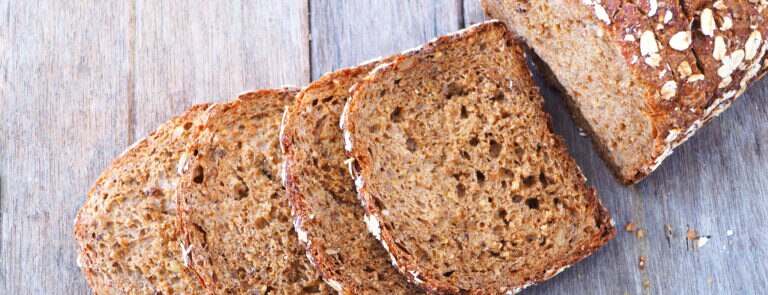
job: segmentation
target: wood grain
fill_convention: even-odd
[[[211,2],[189,1],[150,1],[138,0],[136,8],[135,97],[132,102],[134,111],[135,131],[134,138],[140,138],[152,130],[160,123],[194,104],[206,101],[218,101],[234,99],[241,92],[253,89],[279,87],[285,85],[304,86],[310,82],[309,53],[309,22],[308,2],[304,0],[276,1],[267,0],[251,1],[217,1]]]
[[[74,217],[91,183],[110,160],[129,144],[125,135],[129,123],[125,101],[128,90],[128,40],[124,37],[129,25],[129,6],[121,2],[110,3],[6,1],[1,6],[2,55],[2,106],[0,110],[0,193],[2,197],[2,244],[0,270],[2,294],[57,294],[84,293],[87,287],[76,263],[75,246],[72,230]]]
[[[426,40],[486,19],[477,0],[224,1],[210,2],[137,0],[111,3],[0,0],[0,247],[0,294],[81,294],[89,291],[76,264],[72,222],[88,188],[103,168],[129,144],[151,131],[155,126],[197,102],[227,100],[248,89],[293,84],[301,86],[324,73],[420,45]],[[549,281],[526,290],[530,294],[712,294],[727,293],[760,294],[768,283],[768,236],[768,180],[768,80],[755,84],[733,107],[676,150],[655,173],[635,187],[620,186],[564,110],[559,93],[542,84],[547,110],[552,116],[554,131],[565,138],[568,146],[617,223],[618,236],[597,253]],[[712,238],[704,247],[693,249],[685,237],[688,226]],[[645,237],[622,230],[629,221],[644,231]],[[638,268],[639,257],[647,256],[647,270]],[[665,224],[673,230],[667,239]]]
[[[420,45],[432,38],[460,29],[463,25],[462,2],[458,0],[389,1],[369,0],[319,0],[311,2],[311,16],[312,40],[311,44],[312,66],[312,78],[317,79],[325,73],[346,67],[353,66],[370,59],[385,56]]]

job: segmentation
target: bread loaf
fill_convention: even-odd
[[[185,149],[187,143],[194,135],[193,122],[209,105],[198,105],[188,110],[182,115],[163,124],[146,138],[139,141],[117,158],[99,177],[87,195],[85,204],[76,217],[74,233],[78,248],[78,262],[89,284],[97,294],[202,294],[203,290],[196,277],[184,265],[177,226],[177,213],[175,191],[178,180],[176,169],[179,158]]]
[[[516,292],[533,283],[548,279],[605,244],[614,234],[610,218],[576,164],[569,156],[561,138],[551,132],[548,115],[542,109],[543,101],[527,67],[522,47],[499,21],[477,25],[452,35],[442,37],[379,67],[352,88],[352,99],[346,104],[342,120],[346,150],[354,160],[350,164],[357,190],[366,210],[365,220],[370,231],[380,239],[395,265],[412,282],[433,292],[450,293],[496,294]]]
[[[306,258],[291,221],[290,207],[279,179],[281,164],[278,136],[281,118],[285,108],[293,103],[296,91],[292,89],[254,91],[241,95],[233,102],[216,104],[199,118],[199,134],[190,144],[186,154],[179,162],[181,177],[178,187],[180,224],[183,233],[184,259],[209,291],[216,294],[274,294],[329,293],[328,289],[318,276],[316,271]]]
[[[644,0],[640,1],[516,0],[482,0],[483,6],[490,17],[502,20],[532,48],[556,79],[577,122],[590,135],[606,161],[621,181],[635,184],[655,169],[679,145],[730,105],[753,82],[765,74],[764,56],[768,45],[765,41],[768,27],[765,22],[768,13],[766,1],[700,1]]]

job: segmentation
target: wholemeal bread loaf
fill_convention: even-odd
[[[306,246],[307,255],[319,270],[328,284],[343,294],[414,294],[419,290],[406,281],[391,264],[387,253],[380,243],[367,231],[363,219],[364,210],[360,205],[351,179],[344,163],[347,158],[343,146],[342,134],[338,124],[344,104],[349,96],[348,89],[380,62],[372,62],[354,68],[344,69],[325,75],[305,88],[298,96],[296,103],[285,116],[282,128],[281,141],[285,160],[284,173],[284,182],[293,211],[295,228],[299,234],[299,240]]]
[[[266,294],[328,293],[328,289],[306,257],[292,225],[289,205],[279,178],[281,166],[278,136],[282,114],[285,108],[293,103],[296,91],[291,89],[264,90],[242,94],[233,102],[213,105],[199,120],[199,134],[190,144],[187,153],[179,162],[180,181],[178,187],[179,215],[183,236],[185,260],[211,293],[222,294]]]
[[[392,262],[412,282],[432,291],[452,293],[495,294],[518,291],[527,285],[547,279],[604,245],[614,234],[609,215],[585,180],[576,164],[568,155],[562,139],[550,132],[549,118],[542,108],[543,101],[527,69],[522,48],[501,23],[495,21],[478,25],[450,36],[439,38],[378,68],[352,88],[352,98],[345,107],[342,122],[346,149],[354,161],[350,163],[360,197],[366,210],[365,220],[370,231],[380,240],[391,255]]]
[[[698,1],[644,0],[640,1],[516,0],[483,0],[483,6],[490,17],[503,20],[515,33],[520,35],[542,60],[545,69],[554,75],[576,120],[591,137],[606,161],[624,183],[635,183],[652,171],[679,145],[730,105],[750,84],[765,74],[764,56],[768,45],[765,41],[768,28],[765,22],[768,11],[766,1]]]
[[[89,284],[97,294],[189,294],[202,293],[201,287],[193,273],[184,266],[177,227],[177,213],[174,191],[178,181],[176,169],[180,154],[184,151],[187,142],[195,133],[191,123],[206,109],[208,105],[197,105],[182,115],[163,124],[146,138],[139,141],[120,156],[103,172],[87,195],[85,204],[76,217],[74,234],[78,245],[78,263],[83,271]]]

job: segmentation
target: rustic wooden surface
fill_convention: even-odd
[[[476,0],[388,1],[360,0],[338,1],[217,1],[208,3],[179,1],[116,1],[108,4],[95,2],[0,0],[0,187],[0,294],[88,294],[87,286],[77,266],[71,225],[88,189],[101,170],[130,143],[146,135],[153,127],[197,102],[228,100],[244,90],[290,84],[301,86],[327,72],[418,45],[427,40],[485,19]],[[542,87],[556,132],[561,134],[617,223],[618,236],[599,252],[553,279],[526,290],[531,294],[682,294],[763,293],[768,283],[768,149],[768,80],[753,86],[733,107],[681,147],[650,177],[635,187],[619,186],[565,112],[556,91]],[[705,246],[693,249],[685,237],[688,227],[712,238]],[[623,230],[630,220],[645,233],[645,238]],[[640,256],[648,257],[645,271],[638,266]]]

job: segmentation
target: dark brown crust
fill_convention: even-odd
[[[151,140],[159,132],[172,132],[172,128],[184,122],[192,121],[211,105],[204,103],[192,107],[179,116],[171,119],[160,125],[157,130],[150,133],[147,137],[136,142],[113,161],[99,176],[87,194],[85,203],[75,218],[74,235],[78,245],[78,261],[89,285],[96,294],[110,294],[116,288],[125,292],[142,292],[137,289],[130,291],[128,286],[134,284],[129,280],[118,282],[110,282],[102,280],[99,269],[94,260],[103,253],[95,253],[94,238],[89,235],[88,222],[93,216],[89,211],[101,201],[98,188],[104,183],[110,181],[114,174],[123,172],[122,168],[138,161],[142,161],[140,153],[148,148]]]
[[[510,40],[509,47],[518,51],[521,56],[524,54],[519,42],[513,39],[512,34],[508,32],[504,24],[498,21],[488,21],[451,35],[440,37],[415,50],[406,52],[391,63],[379,67],[363,80],[354,85],[352,89],[354,99],[348,101],[343,117],[342,127],[345,133],[355,134],[355,111],[357,103],[365,103],[357,98],[357,94],[363,92],[377,83],[383,81],[382,76],[387,73],[396,71],[399,65],[409,59],[422,56],[428,56],[436,51],[452,44],[458,42],[469,36],[492,30],[502,30]],[[595,214],[595,220],[598,220],[600,229],[589,245],[585,245],[573,255],[555,262],[552,268],[546,272],[537,274],[534,278],[522,285],[509,288],[508,292],[517,292],[531,284],[546,280],[557,274],[561,270],[582,259],[607,243],[615,234],[609,214],[597,197],[594,190],[586,186],[585,179],[578,167],[568,155],[564,142],[559,136],[552,134],[557,143],[553,146],[561,157],[569,160],[571,173],[577,174],[582,181],[578,186],[583,192]],[[391,247],[386,245],[395,245],[394,236],[384,227],[379,227],[381,240],[395,261],[393,261],[403,275],[407,277],[409,281],[431,292],[443,294],[456,294],[462,292],[458,287],[435,280],[433,274],[419,274],[415,276],[412,272],[415,268],[408,262],[415,260],[410,254],[404,252],[398,247]],[[351,166],[355,179],[362,179],[362,170],[371,169],[371,160],[363,152],[356,149],[353,142],[347,142],[348,155],[356,160]],[[382,220],[380,210],[370,199],[369,193],[364,189],[359,189],[359,195],[366,210],[366,217]],[[542,111],[541,120],[546,120],[551,133],[551,117]],[[497,290],[472,290],[473,293],[481,294],[497,292]],[[529,72],[519,74],[531,76]]]
[[[313,231],[303,227],[304,221],[309,220],[313,212],[307,202],[312,202],[311,196],[305,196],[300,189],[301,180],[298,171],[294,171],[297,164],[294,159],[293,138],[297,138],[293,117],[298,116],[307,107],[306,96],[314,91],[326,89],[335,89],[335,81],[356,81],[362,75],[366,74],[378,64],[390,60],[391,58],[383,60],[376,60],[356,67],[343,69],[325,75],[302,90],[297,96],[297,101],[288,111],[282,124],[281,143],[284,160],[284,170],[283,183],[286,189],[286,193],[292,207],[292,213],[294,217],[294,226],[297,232],[306,232],[306,241],[300,240],[307,252],[308,257],[313,258],[309,261],[316,267],[326,282],[343,294],[361,294],[369,291],[344,275],[345,271],[339,271],[330,261],[334,260],[313,241]],[[413,288],[408,290],[388,291],[398,293],[418,293],[418,289]],[[348,185],[353,185],[351,178]],[[365,252],[369,249],[359,249]],[[382,259],[389,259],[385,257],[378,257]],[[335,128],[337,122],[333,122]],[[342,132],[339,130],[339,138]]]

